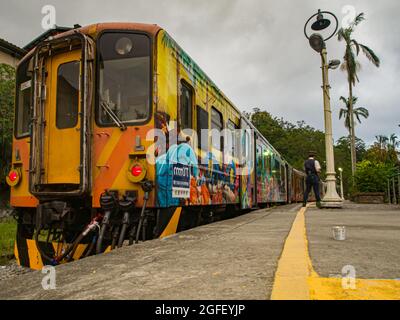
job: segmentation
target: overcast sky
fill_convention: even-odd
[[[363,56],[358,57],[363,69],[359,73],[360,81],[354,89],[354,94],[359,97],[358,105],[366,107],[370,112],[370,118],[356,127],[356,134],[368,143],[373,142],[375,135],[396,133],[400,137],[399,89],[400,23],[398,17],[400,10],[399,0],[365,1],[267,0],[134,0],[105,1],[93,0],[44,1],[0,0],[0,37],[18,45],[23,46],[44,31],[41,26],[42,15],[41,10],[46,3],[56,7],[56,24],[62,26],[71,26],[76,23],[83,25],[99,22],[117,21],[155,23],[166,29],[233,102],[242,110],[250,111],[255,106],[292,122],[302,120],[319,129],[323,129],[323,117],[320,60],[319,55],[310,48],[303,34],[303,27],[306,20],[319,8],[336,13],[340,23],[346,15],[341,12],[344,5],[353,5],[356,11],[365,13],[367,19],[359,25],[354,35],[358,41],[372,48],[381,59],[381,66],[378,70]],[[347,134],[342,120],[338,120],[340,103],[338,97],[348,95],[345,73],[337,69],[330,72],[331,98],[335,139]],[[327,42],[329,59],[342,59],[345,45],[333,38]]]

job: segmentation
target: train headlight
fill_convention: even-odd
[[[19,169],[13,168],[8,174],[6,177],[6,181],[9,186],[13,187],[19,184],[19,183],[21,179],[21,174]]]
[[[115,45],[115,51],[120,55],[126,55],[130,53],[132,51],[133,45],[132,40],[127,37],[123,37],[119,39],[118,40]]]
[[[145,178],[147,170],[146,165],[144,161],[136,160],[135,159],[130,165],[127,172],[127,176],[130,181],[134,183],[137,183],[141,181]]]

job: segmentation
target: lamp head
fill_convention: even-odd
[[[318,11],[317,20],[312,24],[311,29],[315,31],[318,31],[323,30],[329,27],[331,23],[329,19],[325,19],[322,14],[320,8]]]
[[[336,59],[334,60],[330,60],[328,66],[330,69],[334,69],[333,70],[338,68],[341,62],[339,62],[341,61]]]
[[[325,47],[325,43],[323,38],[320,34],[316,33],[313,33],[309,38],[309,43],[312,48],[319,53],[323,52],[322,51]]]

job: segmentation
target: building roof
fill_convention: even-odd
[[[0,51],[1,51],[17,58],[20,59],[26,54],[26,51],[23,49],[5,40],[0,38]]]
[[[64,27],[58,26],[57,25],[53,28],[48,30],[41,34],[33,40],[23,47],[23,49],[27,52],[28,52],[38,45],[41,42],[51,36],[71,30],[72,28],[68,27]]]

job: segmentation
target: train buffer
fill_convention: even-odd
[[[254,211],[240,216],[191,229],[163,239],[157,239],[118,249],[108,253],[90,257],[55,267],[56,289],[44,291],[41,285],[44,275],[41,271],[31,272],[0,282],[0,299],[302,299],[400,299],[400,236],[400,206],[390,205],[363,205],[346,202],[343,209],[318,209],[312,204],[305,208],[295,204]],[[345,226],[345,240],[335,240],[331,231],[334,226]]]

